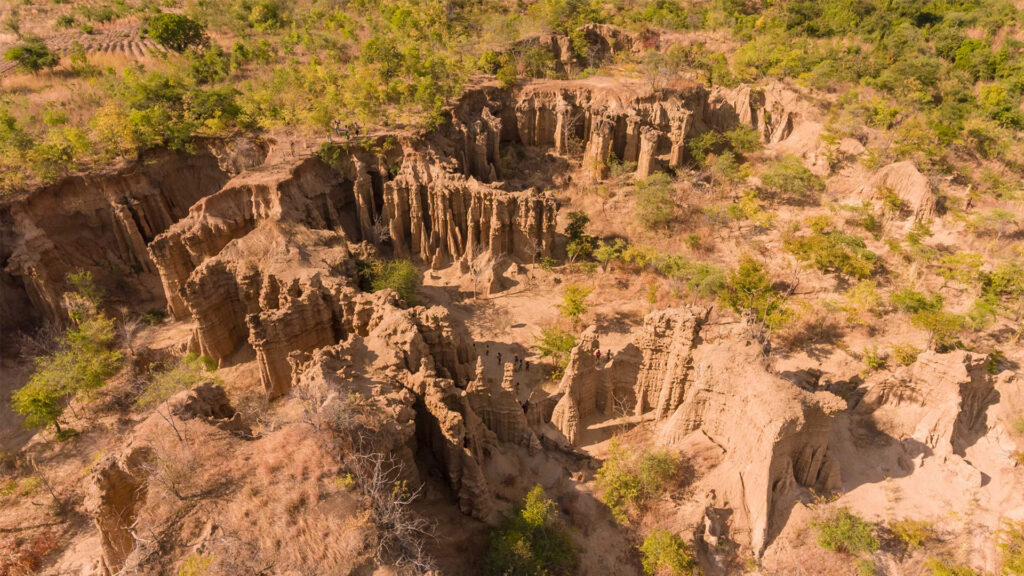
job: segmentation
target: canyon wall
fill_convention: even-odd
[[[838,462],[832,457],[828,439],[835,414],[845,409],[845,401],[827,392],[809,393],[769,372],[760,345],[741,328],[709,334],[705,328],[707,309],[669,309],[650,313],[630,344],[609,362],[596,359],[600,339],[593,328],[587,330],[572,353],[549,421],[571,443],[577,443],[586,426],[628,414],[613,411],[614,404],[631,401],[633,415],[652,422],[659,444],[684,447],[694,434],[721,450],[721,461],[707,473],[726,505],[737,513],[737,525],[749,534],[751,547],[759,553],[779,533],[793,504],[809,489],[827,493],[841,488]]]

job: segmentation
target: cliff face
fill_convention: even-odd
[[[583,429],[600,412],[610,418],[614,401],[632,400],[636,416],[649,416],[660,444],[684,446],[694,433],[721,450],[721,461],[706,474],[715,479],[712,484],[737,516],[737,526],[749,532],[751,546],[759,553],[776,536],[802,490],[833,491],[841,488],[838,464],[829,450],[829,436],[835,414],[845,409],[845,402],[828,392],[811,394],[768,372],[760,346],[740,330],[711,336],[704,333],[707,310],[668,309],[649,314],[633,342],[605,365],[594,357],[599,345],[597,334],[590,328],[573,351],[549,422],[574,444]]]
[[[963,455],[965,449],[987,431],[987,408],[998,400],[994,377],[986,370],[987,356],[960,351],[943,354],[929,351],[921,354],[914,365],[868,381],[866,394],[854,410],[855,421],[861,426],[880,431],[897,441],[914,440],[926,449],[928,454],[939,456]]]

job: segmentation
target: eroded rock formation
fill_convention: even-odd
[[[584,428],[600,411],[606,416],[621,416],[611,412],[611,406],[625,398],[633,401],[635,415],[652,419],[660,444],[683,447],[696,435],[700,443],[709,444],[722,452],[718,464],[709,472],[728,506],[732,508],[749,534],[751,547],[759,553],[783,526],[788,512],[803,490],[834,491],[840,488],[839,468],[829,449],[829,435],[834,415],[845,409],[845,402],[828,392],[809,393],[768,372],[761,345],[741,329],[708,337],[702,328],[707,318],[708,310],[667,309],[649,314],[635,340],[606,365],[597,359],[598,339],[593,329],[587,330],[572,353],[550,421],[572,444],[578,441]]]
[[[853,411],[858,424],[886,434],[895,441],[913,440],[919,443],[927,453],[938,456],[963,455],[965,449],[987,431],[986,414],[988,406],[997,400],[994,377],[986,370],[987,356],[961,351],[942,354],[930,351],[921,354],[913,365],[869,380],[866,394]]]
[[[104,576],[109,576],[119,573],[135,545],[132,529],[136,516],[146,500],[148,473],[144,466],[153,453],[146,447],[135,446],[119,456],[108,454],[95,464],[85,505],[94,520],[100,535],[101,551],[101,571]]]

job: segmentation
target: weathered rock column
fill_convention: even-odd
[[[674,169],[682,166],[684,159],[685,151],[686,137],[692,124],[692,114],[688,113],[672,121],[672,129],[669,137],[672,143],[669,158],[669,166]]]
[[[594,122],[583,161],[584,172],[593,180],[601,180],[607,177],[608,170],[607,161],[610,155],[614,138],[615,123],[606,118],[600,118]]]
[[[656,151],[659,138],[659,132],[655,129],[650,127],[646,127],[641,131],[640,144],[640,148],[636,176],[639,179],[645,179],[656,170],[657,166]]]

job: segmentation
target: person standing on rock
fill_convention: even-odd
[[[594,353],[598,362],[600,362],[601,358],[601,353],[599,349]]]
[[[497,361],[500,366],[502,362],[502,354],[499,350],[499,352],[497,352]]]

